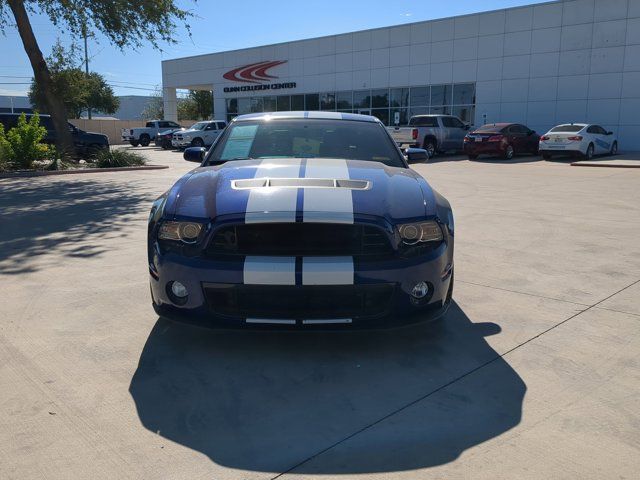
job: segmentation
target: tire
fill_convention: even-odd
[[[512,146],[513,145],[508,144],[504,153],[503,156],[504,159],[509,160],[513,159],[515,152]]]
[[[469,154],[468,157],[469,160],[476,160],[478,157],[478,155],[476,154]]]
[[[424,140],[422,149],[426,150],[429,154],[429,158],[433,158],[436,155],[437,151],[437,144],[435,139],[431,138],[428,138]]]
[[[616,155],[618,151],[618,146],[617,141],[614,141],[611,147],[609,154],[612,155]]]
[[[542,156],[543,159],[546,160],[550,160],[552,157],[552,155],[548,153],[543,153]]]
[[[138,147],[139,146],[139,142],[137,141],[132,140],[131,142],[130,140],[130,145],[134,147]]]
[[[586,152],[583,156],[584,159],[586,160],[590,160],[593,158],[594,152],[594,146],[591,142],[588,147]]]
[[[144,147],[147,147],[150,143],[150,136],[146,134],[144,134],[140,136],[140,145]]]
[[[163,141],[161,145],[162,149],[165,150],[171,149],[171,143],[167,141]]]
[[[204,147],[204,141],[200,138],[194,138],[191,143],[191,146],[194,147]]]

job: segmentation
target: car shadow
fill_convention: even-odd
[[[438,323],[387,331],[357,332],[217,332],[177,325],[159,318],[148,338],[129,388],[142,424],[152,432],[204,454],[219,465],[247,471],[283,472],[297,465],[296,472],[350,474],[409,470],[449,463],[466,450],[510,430],[520,422],[526,385],[516,372],[489,345],[483,337],[501,332],[498,324],[472,322],[454,302],[446,318]],[[367,427],[409,406],[422,408],[409,424],[394,423],[394,434],[380,437],[349,454],[349,459],[336,465],[309,465],[304,461]],[[470,387],[465,383],[470,373],[486,364],[492,374]],[[420,401],[444,392],[456,384],[455,401]]]
[[[482,163],[519,164],[522,163],[533,163],[545,161],[540,156],[536,155],[517,155],[510,159],[506,159],[494,156],[482,156],[476,159],[472,160],[473,162]]]
[[[134,184],[80,179],[75,174],[52,180],[50,177],[6,180],[0,181],[0,274],[15,274],[31,272],[37,270],[35,258],[50,254],[52,262],[58,263],[65,257],[85,258],[97,256],[105,252],[110,239],[123,237],[122,230],[134,220],[147,220],[140,216],[141,212],[148,209],[154,197],[153,193],[146,193]]]

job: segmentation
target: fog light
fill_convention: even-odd
[[[186,287],[182,284],[180,282],[174,281],[171,285],[171,292],[178,298],[182,299],[187,297],[188,295],[188,291]]]
[[[429,292],[429,287],[427,283],[423,281],[424,282],[420,282],[414,286],[411,292],[411,296],[417,299],[421,299],[425,297],[426,297]]]

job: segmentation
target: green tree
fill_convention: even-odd
[[[164,106],[162,93],[159,87],[156,87],[154,93],[149,97],[149,101],[141,113],[141,118],[145,120],[164,119]]]
[[[213,112],[213,95],[211,91],[199,90],[189,90],[188,99],[192,101],[195,107],[195,112],[197,116],[193,119],[202,120],[210,119]]]
[[[52,49],[51,55],[46,59],[51,75],[53,93],[63,102],[67,115],[74,118],[79,118],[84,111],[90,108],[109,114],[115,113],[119,106],[119,100],[115,95],[112,89],[100,74],[91,72],[87,75],[81,67],[81,60],[74,45],[67,49],[58,41]],[[48,112],[46,94],[33,79],[29,93],[29,98],[32,104],[39,110],[43,112]]]
[[[57,146],[60,151],[73,151],[73,141],[67,126],[67,118],[63,101],[55,95],[54,85],[49,68],[40,49],[32,28],[28,12],[46,15],[55,26],[64,29],[77,38],[87,31],[101,33],[111,43],[122,50],[127,46],[141,46],[144,41],[159,49],[159,42],[175,43],[173,36],[178,22],[185,24],[191,14],[177,6],[177,0],[0,0],[0,31],[5,31],[10,10],[33,70],[35,79],[42,90],[57,133]]]

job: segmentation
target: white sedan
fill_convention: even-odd
[[[605,154],[616,154],[618,149],[617,137],[611,132],[598,125],[590,124],[585,124],[573,123],[571,124],[563,124],[555,127],[545,134],[540,137],[539,148],[539,152],[544,159],[549,159],[555,155],[572,155],[581,154],[586,160],[591,159],[594,155]]]

